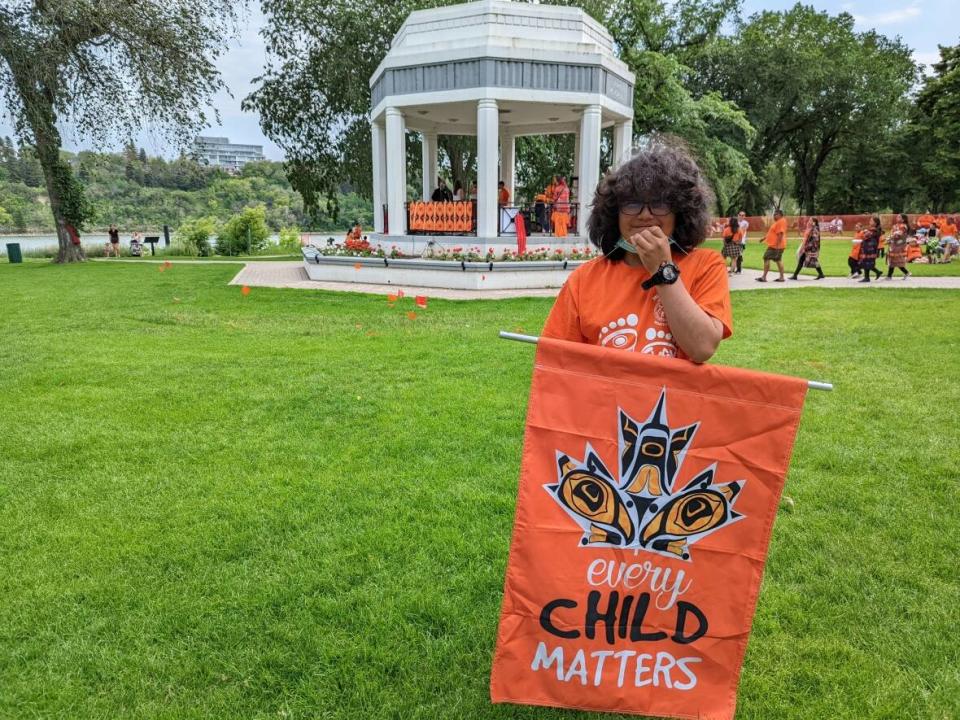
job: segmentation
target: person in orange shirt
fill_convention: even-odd
[[[570,193],[564,176],[560,176],[555,186],[555,190],[552,199],[553,207],[553,211],[551,215],[551,223],[553,228],[553,232],[556,237],[566,237],[570,221],[570,208],[569,201]]]
[[[763,257],[764,264],[762,277],[755,279],[759,282],[765,282],[768,274],[771,261],[776,262],[779,272],[779,277],[774,282],[785,282],[784,266],[782,260],[783,251],[786,247],[787,222],[781,209],[777,209],[774,213],[774,222],[767,232],[764,240],[768,246]]]
[[[944,222],[941,226],[941,246],[943,249],[943,255],[942,262],[947,263],[951,262],[953,257],[958,254],[958,245],[960,245],[958,238],[957,217],[952,218],[945,218]]]
[[[354,242],[358,242],[362,240],[362,226],[358,220],[354,225],[352,229],[347,232],[345,240],[348,243],[352,241]]]
[[[851,249],[848,258],[848,266],[851,272],[850,279],[855,278],[861,274],[859,263],[860,255],[860,249],[864,234],[861,223],[855,223],[855,234],[852,243]]]
[[[505,183],[502,180],[498,182],[498,203],[501,205],[507,205],[510,201],[510,194],[509,190],[505,187]]]
[[[587,230],[591,241],[604,255],[581,265],[568,277],[551,310],[542,333],[547,337],[593,344],[613,349],[705,362],[713,355],[720,342],[732,334],[732,313],[724,261],[717,251],[698,248],[707,238],[714,198],[706,178],[687,151],[658,138],[617,168],[605,174],[596,188]]]

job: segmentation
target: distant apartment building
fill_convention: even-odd
[[[264,160],[263,145],[253,145],[231,144],[227,137],[213,137],[197,136],[192,147],[192,152],[199,162],[233,171],[239,170],[248,162]]]

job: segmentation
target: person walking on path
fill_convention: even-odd
[[[109,241],[108,248],[108,252],[118,258],[120,257],[120,245],[119,232],[117,228],[114,224],[111,224],[108,231]]]
[[[745,252],[747,244],[747,238],[749,227],[749,221],[747,220],[745,211],[741,210],[738,215],[738,223],[741,240],[741,253],[737,258],[737,266],[736,273],[738,274],[742,273],[743,252]]]
[[[723,239],[722,256],[730,261],[727,270],[729,275],[740,270],[734,270],[735,262],[742,262],[742,249],[739,223],[737,217],[730,217],[723,231]]]
[[[886,259],[888,267],[887,279],[891,280],[895,268],[900,269],[906,279],[911,275],[906,268],[907,258],[907,246],[910,233],[909,221],[906,214],[901,213],[894,222],[892,227]]]
[[[958,232],[957,225],[957,217],[945,218],[940,227],[941,231],[941,245],[943,253],[942,263],[947,263],[951,262],[953,257],[957,255],[960,248],[960,242],[957,237]]]
[[[810,223],[802,244],[797,266],[791,279],[797,280],[799,273],[803,267],[816,269],[818,274],[816,279],[819,280],[825,277],[819,262],[820,242],[820,235],[819,220],[816,218],[811,218]]]
[[[865,233],[860,248],[860,268],[864,276],[859,282],[864,283],[869,283],[871,272],[875,273],[878,280],[882,276],[882,272],[876,269],[875,265],[879,252],[879,245],[882,232],[880,219],[876,216],[871,219],[870,226]]]
[[[759,282],[765,282],[768,274],[771,261],[776,262],[779,272],[779,276],[774,282],[786,282],[782,257],[786,244],[787,222],[784,216],[782,210],[778,209],[774,213],[774,222],[767,232],[764,240],[768,246],[763,257],[763,275],[755,280]]]
[[[858,277],[861,273],[860,266],[860,250],[864,232],[860,223],[856,223],[855,228],[855,233],[848,258],[848,266],[850,270],[850,279]]]

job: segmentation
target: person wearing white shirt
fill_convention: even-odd
[[[747,243],[747,234],[749,227],[749,223],[746,218],[746,214],[743,210],[738,213],[738,228],[740,233],[742,249],[745,250]],[[738,274],[742,271],[743,252],[737,258],[737,267],[735,272]]]

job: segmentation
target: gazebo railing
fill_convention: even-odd
[[[527,235],[540,234],[550,236],[555,236],[555,229],[553,225],[553,215],[555,208],[553,203],[536,202],[536,203],[517,205],[501,205],[498,210],[498,235],[505,236],[516,235],[516,224],[521,216],[524,220]],[[567,235],[578,235],[579,221],[579,203],[572,202],[563,204],[568,207],[569,221],[567,227]]]
[[[456,235],[477,236],[476,200],[443,202],[425,201],[412,201],[405,203],[407,235]],[[552,218],[555,207],[553,203],[539,202],[519,205],[498,205],[497,236],[515,236],[517,218],[523,217],[528,235],[556,236]],[[569,219],[567,235],[579,235],[579,203],[571,202],[564,204],[568,207]],[[382,207],[384,233],[389,233],[389,220],[388,207],[385,203]]]

